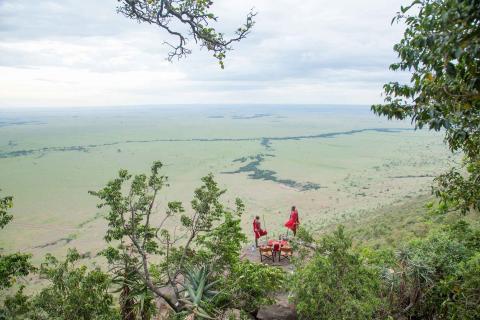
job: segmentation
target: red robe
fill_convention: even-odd
[[[291,212],[289,220],[285,223],[285,227],[286,227],[293,231],[296,231],[298,225],[300,224],[297,210],[295,210]]]
[[[260,222],[255,219],[254,218],[253,225],[253,230],[255,234],[255,238],[257,239],[267,234],[267,231],[261,229],[261,227]]]

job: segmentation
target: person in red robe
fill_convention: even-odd
[[[296,235],[296,231],[298,226],[300,223],[299,219],[298,212],[295,206],[292,206],[292,207],[289,220],[285,223],[285,227],[293,231],[294,236]]]
[[[259,216],[256,216],[253,222],[253,229],[255,236],[255,244],[257,248],[258,246],[258,239],[261,237],[266,235],[267,233],[267,231],[262,229],[261,227],[260,218]]]

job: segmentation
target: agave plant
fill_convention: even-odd
[[[184,297],[180,300],[185,304],[185,306],[191,313],[191,318],[198,317],[201,319],[215,319],[204,309],[208,304],[219,292],[211,289],[219,282],[217,281],[211,281],[211,272],[207,266],[203,266],[199,267],[191,267],[186,269],[184,273],[184,278],[185,280],[183,286]]]
[[[404,305],[404,309],[403,312],[406,312],[420,302],[422,296],[429,288],[433,283],[432,276],[435,272],[432,268],[423,258],[416,255],[412,248],[405,247],[399,250],[396,255],[398,263],[397,272],[393,274],[394,276],[395,283],[392,283],[392,291],[395,286],[398,290],[398,293],[391,296],[400,297],[401,301],[400,303]]]
[[[139,265],[134,265],[132,261],[128,261],[133,264],[127,264],[119,268],[114,268],[112,271],[116,274],[112,279],[112,283],[118,287],[114,292],[119,293],[120,310],[122,315],[122,319],[127,320],[146,319],[150,319],[154,312],[154,298],[151,292],[146,285],[138,272]]]

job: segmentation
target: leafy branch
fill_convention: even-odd
[[[257,13],[252,10],[247,14],[245,23],[236,30],[231,38],[225,38],[224,34],[216,31],[211,25],[219,20],[211,10],[214,1],[208,0],[118,0],[119,4],[117,8],[118,12],[131,19],[158,26],[177,39],[176,43],[165,42],[171,49],[168,55],[168,60],[171,61],[175,58],[183,58],[190,54],[191,50],[187,45],[188,41],[191,39],[202,48],[205,48],[213,53],[213,55],[218,61],[222,69],[224,68],[224,61],[227,51],[232,50],[232,43],[241,41],[248,35],[255,23],[254,18]],[[184,33],[175,23],[186,26],[188,31]]]

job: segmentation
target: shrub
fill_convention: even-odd
[[[474,287],[478,282],[480,278],[478,263],[479,246],[477,241],[478,231],[471,229],[469,225],[461,221],[454,225],[446,227],[441,230],[433,232],[425,238],[414,240],[398,252],[395,270],[391,277],[386,279],[384,288],[391,291],[386,294],[390,297],[391,310],[392,314],[402,314],[412,318],[433,319],[468,319],[473,318],[468,316],[460,317],[460,314],[470,315],[476,312],[480,316],[480,311],[472,306],[478,304],[479,293],[478,286]]]
[[[460,264],[457,272],[451,278],[447,280],[445,286],[448,290],[449,293],[448,298],[442,305],[445,310],[445,318],[452,319],[477,319],[480,315],[480,254],[479,252],[467,261]]]
[[[69,250],[66,260],[62,262],[59,261],[51,255],[47,255],[46,262],[41,265],[40,272],[40,276],[49,281],[49,285],[40,291],[38,295],[34,297],[32,302],[33,306],[34,319],[99,319],[103,320],[112,319],[119,319],[118,313],[113,307],[113,299],[112,295],[108,293],[110,282],[109,276],[98,269],[88,270],[86,266],[75,267],[75,262],[80,259],[79,253],[75,250]]]
[[[283,270],[279,268],[270,266],[263,264],[254,263],[247,260],[242,261],[238,261],[233,267],[230,274],[220,283],[221,293],[216,300],[216,304],[223,308],[228,307],[240,309],[250,312],[254,312],[261,305],[270,304],[274,303],[274,299],[273,294],[278,291],[284,286],[285,280],[285,274]]]
[[[381,305],[381,299],[377,297],[380,283],[378,273],[363,262],[359,255],[353,252],[351,239],[345,235],[343,227],[339,227],[333,235],[324,237],[319,243],[311,260],[306,263],[302,262],[297,263],[297,271],[292,277],[290,286],[300,319],[370,319]]]

